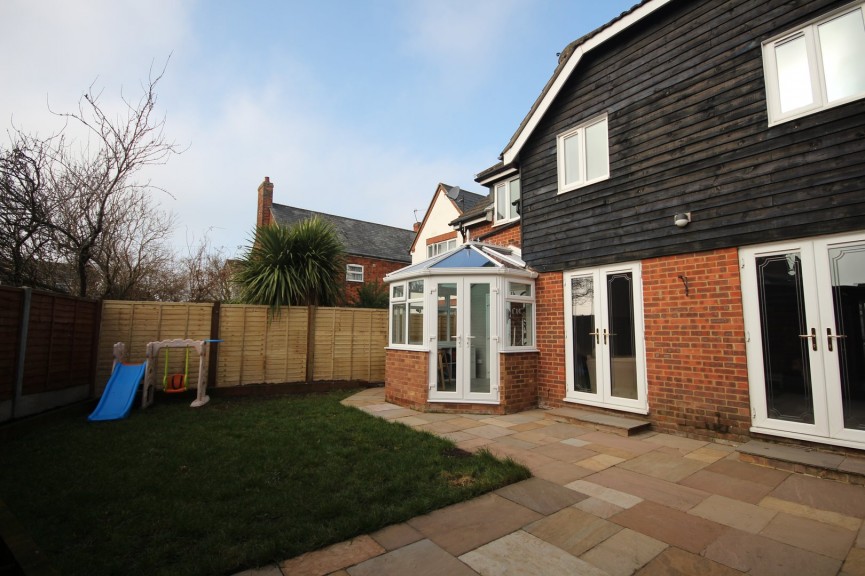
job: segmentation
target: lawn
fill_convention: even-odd
[[[281,560],[393,524],[528,477],[528,470],[510,461],[499,461],[487,453],[469,455],[442,438],[374,417],[339,403],[346,393],[254,399],[213,398],[206,407],[193,410],[185,403],[160,398],[151,409],[134,411],[127,420],[89,424],[81,414],[56,420],[0,444],[0,496],[62,574],[227,574]]]

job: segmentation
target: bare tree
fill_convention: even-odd
[[[181,258],[178,263],[178,275],[183,281],[183,300],[194,302],[220,301],[227,302],[233,300],[230,264],[223,249],[213,247],[208,234],[201,237],[197,242],[193,239],[187,243],[187,255]]]
[[[14,129],[13,140],[20,143],[7,151],[0,150],[0,173],[4,194],[16,210],[3,210],[7,216],[0,224],[0,242],[10,256],[8,267],[12,282],[21,283],[35,278],[26,265],[36,260],[54,269],[56,285],[65,276],[70,279],[70,290],[80,295],[128,295],[153,267],[166,261],[166,249],[162,246],[173,220],[152,206],[149,195],[156,188],[149,183],[135,180],[142,168],[163,163],[180,151],[175,143],[167,141],[163,131],[165,119],[156,117],[156,87],[166,68],[156,75],[151,74],[140,98],[135,102],[123,98],[123,112],[115,117],[109,115],[91,86],[81,99],[76,112],[56,114],[68,122],[61,134],[42,141]],[[70,125],[83,129],[87,137],[81,145],[62,136]],[[63,266],[73,274],[59,274]]]

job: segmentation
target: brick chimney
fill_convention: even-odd
[[[270,181],[269,177],[265,176],[263,182],[259,185],[258,190],[257,220],[256,225],[259,227],[271,225],[272,220],[272,215],[271,211],[274,185]]]
[[[419,222],[415,222],[413,225],[413,230],[414,232],[418,232],[421,226],[421,223]]]

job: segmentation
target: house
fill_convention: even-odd
[[[274,184],[266,176],[258,188],[257,226],[267,226],[273,223],[285,226],[289,226],[306,219],[317,216],[332,223],[336,229],[345,247],[346,259],[345,292],[346,301],[350,303],[356,300],[358,290],[364,283],[381,282],[385,275],[412,263],[408,252],[415,238],[415,231],[338,216],[316,212],[297,207],[274,203],[273,198]]]
[[[762,436],[865,449],[865,66],[865,8],[862,1],[647,0],[566,47],[553,74],[490,172],[492,186],[520,177],[521,277],[483,271],[494,267],[446,265],[457,252],[439,257],[443,268],[413,278],[400,270],[391,281],[392,324],[403,302],[428,311],[419,345],[392,343],[387,358],[386,393],[392,401],[429,410],[509,413],[530,404],[630,414],[648,420],[654,429],[696,437],[741,440]],[[455,322],[457,393],[447,397],[437,390],[440,351],[432,345],[442,323]],[[495,366],[488,394],[479,396],[474,383],[479,356]],[[521,310],[528,340],[514,342],[508,328],[512,311]],[[395,293],[419,281],[430,283],[425,297],[394,299]],[[441,284],[457,285],[456,295],[440,295]],[[474,255],[492,248],[469,245]],[[482,279],[493,278],[488,297]]]
[[[439,183],[421,222],[416,225],[416,235],[410,249],[412,262],[414,264],[452,249],[462,244],[462,238],[449,223],[485,200],[485,196],[463,190],[460,187]]]

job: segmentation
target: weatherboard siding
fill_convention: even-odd
[[[865,99],[768,128],[761,42],[848,2],[768,0],[760,3],[741,1],[674,2],[585,56],[519,154],[523,202],[523,257],[541,272],[729,247],[863,228],[865,210]],[[609,116],[610,179],[562,194],[557,193],[556,135],[603,112]],[[692,212],[693,222],[682,230],[673,225],[675,212]]]

